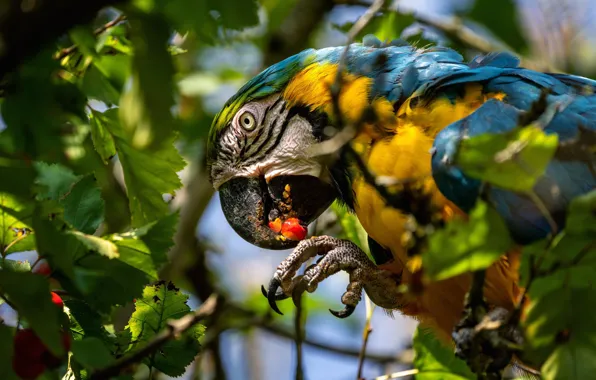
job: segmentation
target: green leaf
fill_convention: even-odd
[[[507,228],[497,211],[484,202],[479,200],[469,215],[469,220],[455,219],[449,222],[444,229],[439,230],[430,237],[428,250],[422,254],[423,266],[427,274],[434,280],[440,280],[452,277],[466,272],[479,270],[487,268],[513,245]]]
[[[374,260],[370,254],[368,244],[368,235],[360,223],[357,217],[354,213],[350,213],[345,206],[340,205],[338,202],[334,202],[331,207],[337,216],[339,224],[341,225],[344,235],[339,237],[347,239],[351,241],[359,247],[374,261]]]
[[[518,53],[525,53],[528,48],[526,40],[520,26],[520,19],[517,6],[515,1],[511,0],[493,1],[495,0],[476,0],[472,8],[469,12],[467,16],[471,20],[475,21],[488,29],[498,38],[508,45]]]
[[[0,324],[0,378],[4,380],[16,380],[20,379],[16,375],[12,369],[13,345],[13,329],[3,324]]]
[[[111,364],[115,360],[102,340],[94,337],[91,337],[80,340],[75,340],[72,345],[72,351],[74,359],[86,368],[93,369],[102,368]]]
[[[98,57],[98,55],[95,48],[96,44],[96,38],[93,31],[89,25],[82,25],[74,27],[69,33],[70,37],[73,42],[83,54],[93,57]]]
[[[131,17],[130,22],[136,32],[133,36],[132,41],[134,46],[132,88],[122,95],[119,108],[121,121],[124,128],[131,137],[131,145],[136,149],[140,149],[160,147],[164,141],[169,141],[172,134],[174,123],[171,111],[174,101],[173,95],[175,88],[173,80],[174,70],[172,59],[166,48],[170,33],[168,25],[161,15],[137,13]]]
[[[144,285],[148,283],[150,279],[146,274],[131,266],[117,259],[111,259],[95,254],[88,254],[78,260],[78,264],[74,269],[74,276],[77,289],[88,303],[96,309],[100,311],[109,311],[113,305],[124,305],[130,302],[141,294]]]
[[[584,195],[574,198],[571,202],[569,208],[569,212],[566,223],[566,232],[573,234],[581,234],[592,235],[596,234],[596,190],[592,190],[592,191]]]
[[[144,289],[142,298],[136,299],[135,310],[130,319],[127,328],[132,334],[132,341],[143,346],[158,333],[166,327],[168,319],[178,319],[189,313],[190,309],[187,304],[188,296],[184,294],[171,283],[167,284],[163,281],[155,285],[148,286]],[[186,366],[190,364],[199,351],[200,347],[198,340],[204,333],[204,327],[200,325],[195,325],[178,340],[171,340],[161,348],[161,352],[145,359],[145,363],[169,376],[179,376],[183,374]]]
[[[160,267],[168,261],[167,253],[173,244],[173,236],[176,230],[178,219],[178,214],[176,213],[167,216],[151,224],[127,233],[114,235],[108,237],[114,244],[120,252],[120,260],[146,273],[154,279],[157,279]]]
[[[105,118],[102,113],[92,111],[90,118],[91,133],[94,146],[99,155],[106,165],[112,157],[116,155],[115,142],[106,125],[110,120]]]
[[[87,235],[83,233],[76,231],[69,231],[68,233],[76,237],[86,248],[90,250],[98,253],[102,256],[112,259],[114,258],[118,258],[120,255],[118,248],[114,243],[108,240],[98,237],[91,235]]]
[[[93,337],[98,338],[107,343],[111,341],[107,331],[103,325],[102,317],[87,304],[83,300],[71,299],[64,302],[67,309],[70,322],[70,329],[74,340],[80,340],[86,337]]]
[[[526,338],[526,353],[539,362],[545,361],[542,370],[545,379],[565,379],[570,372],[576,373],[570,378],[589,378],[596,369],[591,360],[585,361],[585,357],[594,357],[596,353],[596,328],[593,322],[596,317],[596,310],[586,305],[593,305],[596,300],[596,295],[590,287],[579,289],[562,286],[543,296],[536,298],[532,296],[532,287],[530,291],[530,298],[531,302],[526,312],[526,317],[523,322]]]
[[[30,272],[31,270],[31,264],[27,261],[19,261],[7,259],[3,259],[2,262],[1,268],[9,271],[18,272]]]
[[[25,273],[21,272],[13,272],[5,270],[0,270],[0,288],[4,294],[6,294],[10,300],[16,307],[21,317],[26,320],[42,341],[55,355],[60,355],[65,351],[61,344],[59,318],[60,310],[51,302],[49,284],[46,278],[29,272]]]
[[[95,232],[104,219],[104,202],[101,196],[101,191],[97,184],[94,174],[88,174],[78,181],[71,189],[61,202],[64,207],[64,220],[78,230],[84,233],[91,234]]]
[[[70,191],[71,187],[78,181],[80,177],[74,174],[71,169],[68,168],[59,164],[50,164],[43,162],[35,162],[34,166],[38,173],[35,184],[41,186],[37,196],[37,200],[46,200],[46,199],[58,201],[59,200]]]
[[[29,204],[22,202],[15,196],[5,193],[0,193],[0,252],[6,254],[17,251],[13,250],[18,243],[21,250],[27,250],[32,248],[34,240],[27,232],[24,240],[22,233],[30,230],[30,222],[33,211],[33,207]],[[24,242],[25,238],[28,242]]]
[[[522,128],[517,128],[506,133],[496,134],[485,134],[462,140],[456,155],[455,162],[469,176],[480,179],[506,189],[523,192],[531,191],[536,182],[543,174],[557,148],[558,138],[557,134],[547,134],[540,128],[534,125],[530,125]]]
[[[162,196],[164,194],[171,194],[182,185],[177,173],[184,168],[185,163],[171,140],[163,145],[159,150],[153,152],[137,150],[130,145],[125,138],[115,115],[116,110],[108,110],[103,115],[107,127],[114,136],[119,159],[122,165],[129,201],[132,218],[132,226],[136,228],[149,224],[169,214],[169,209]]]
[[[109,105],[118,104],[121,95],[119,90],[115,88],[97,67],[93,65],[91,65],[84,74],[81,84],[81,88],[89,98],[98,100],[104,102]]]
[[[476,377],[465,363],[454,355],[453,349],[445,345],[434,336],[432,330],[418,327],[414,335],[413,342],[413,347],[416,354],[414,361],[414,367],[420,371],[416,375],[416,380],[433,380],[437,379],[448,380],[476,379]]]

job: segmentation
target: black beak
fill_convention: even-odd
[[[273,178],[268,184],[263,177],[240,177],[231,179],[222,185],[219,189],[221,204],[225,217],[234,230],[245,240],[259,247],[269,249],[287,249],[296,246],[297,241],[284,238],[269,227],[269,222],[279,218],[286,219],[292,217],[296,218],[305,226],[317,218],[333,201],[337,195],[335,189],[330,185],[313,176],[301,175],[303,176],[280,176]]]

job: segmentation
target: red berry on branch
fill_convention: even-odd
[[[51,294],[52,302],[61,309],[63,309],[64,305],[64,303],[62,299],[57,293],[53,292],[51,292]]]
[[[22,330],[18,330],[13,340],[14,348],[12,366],[15,373],[16,374],[23,379],[35,379],[44,372],[46,367],[42,360],[43,357],[47,349],[32,329],[24,329]]]
[[[50,275],[52,271],[48,263],[45,259],[41,259],[32,269],[32,272],[38,274],[46,276]]]

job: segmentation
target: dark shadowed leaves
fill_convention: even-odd
[[[20,313],[20,317],[24,319],[37,334],[45,345],[55,354],[62,354],[64,350],[61,344],[60,338],[59,311],[57,307],[52,303],[50,293],[48,280],[42,276],[37,275],[30,272],[25,273],[5,270],[0,270],[0,288],[4,294],[8,295],[11,302],[16,306]]]

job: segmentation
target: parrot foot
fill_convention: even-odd
[[[341,270],[346,271],[350,277],[350,281],[341,299],[345,307],[340,311],[329,310],[335,317],[344,318],[350,316],[361,299],[363,289],[374,303],[386,309],[395,309],[401,306],[400,299],[402,294],[399,289],[400,277],[390,272],[378,268],[357,245],[347,240],[338,239],[328,236],[320,236],[301,241],[291,254],[279,265],[269,285],[268,291],[261,289],[268,299],[272,309],[281,314],[277,306],[276,301],[291,297],[296,305],[299,304],[302,294],[306,291],[310,293],[314,292],[322,281]],[[322,256],[317,263],[308,267],[303,276],[295,276],[297,272],[304,263],[317,255]]]

